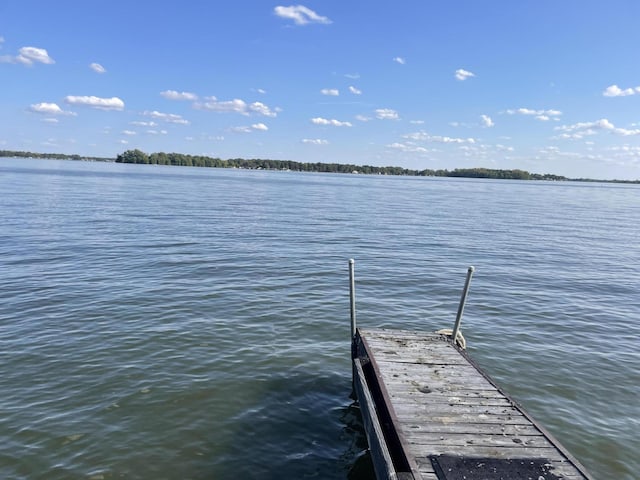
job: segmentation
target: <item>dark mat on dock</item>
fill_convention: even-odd
[[[429,457],[439,480],[512,480],[516,479],[549,480],[557,480],[561,478],[551,472],[552,468],[549,461],[543,458],[529,458],[507,459],[472,457],[464,457],[452,455],[437,455]]]

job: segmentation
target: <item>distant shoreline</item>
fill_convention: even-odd
[[[108,162],[117,163],[152,164],[174,166],[186,166],[206,168],[227,168],[325,173],[341,173],[375,175],[414,176],[524,180],[534,180],[634,184],[640,184],[640,180],[609,180],[582,178],[572,178],[551,174],[539,174],[517,169],[462,168],[451,170],[416,170],[393,166],[379,167],[375,166],[332,163],[307,163],[284,160],[254,159],[244,159],[238,158],[225,160],[212,157],[161,152],[149,154],[136,149],[126,151],[114,158],[83,156],[75,154],[40,153],[35,152],[0,150],[0,158],[25,158]]]

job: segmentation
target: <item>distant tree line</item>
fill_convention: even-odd
[[[435,170],[430,169],[418,170],[389,166],[381,167],[365,165],[330,163],[306,163],[288,160],[244,159],[238,158],[225,160],[213,157],[160,152],[149,154],[136,149],[126,151],[116,156],[115,162],[123,163],[169,165],[201,167],[278,170],[285,170],[305,172],[352,173],[384,175],[479,178],[496,179],[541,180],[618,183],[640,184],[640,180],[601,180],[581,178],[576,179],[552,174],[537,174],[517,169],[510,170],[479,168],[465,168],[450,170],[443,169]],[[113,158],[87,156],[51,153],[41,153],[21,151],[0,150],[0,157],[11,157],[100,161],[113,162]]]
[[[200,167],[282,170],[306,172],[341,173],[352,173],[386,175],[453,177],[534,180],[567,180],[566,177],[549,174],[533,174],[523,170],[504,170],[480,168],[445,170],[416,170],[390,166],[380,167],[376,166],[332,163],[306,163],[288,160],[244,159],[239,158],[226,160],[204,156],[190,155],[164,152],[148,154],[137,149],[126,151],[115,158],[117,163],[172,165]]]
[[[471,168],[467,169],[457,169],[448,172],[443,176],[454,177],[477,178],[506,179],[533,180],[551,180],[560,181],[569,179],[565,177],[551,174],[537,174],[522,170],[517,169],[509,170],[478,168]]]
[[[42,153],[23,151],[18,151],[0,150],[0,157],[33,158],[49,159],[68,160],[80,160],[103,161],[114,161],[114,158],[96,157],[82,156],[74,154]]]
[[[230,168],[301,171],[306,172],[351,173],[401,175],[420,175],[421,171],[405,169],[400,167],[377,167],[365,165],[361,165],[330,163],[305,163],[287,160],[253,159],[246,159],[238,158],[226,160],[204,156],[160,152],[149,154],[136,149],[127,151],[117,156],[116,163],[125,163],[171,165],[202,167]]]

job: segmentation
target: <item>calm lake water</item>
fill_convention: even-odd
[[[370,473],[358,412],[350,398],[348,258],[355,257],[359,324],[430,331],[452,326],[468,265],[477,267],[462,325],[471,355],[599,479],[637,479],[640,466],[640,186],[630,185],[385,177],[207,169],[0,158],[0,479],[366,479]]]

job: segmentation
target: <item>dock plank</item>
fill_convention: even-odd
[[[390,394],[395,403],[410,402],[420,402],[424,404],[438,404],[461,405],[484,406],[510,406],[511,404],[507,399],[496,397],[490,397],[451,395],[444,395],[432,392],[431,390],[431,394],[427,395],[420,391],[409,391]]]
[[[542,434],[526,435],[516,435],[488,434],[476,432],[455,433],[447,432],[436,433],[420,432],[406,432],[405,437],[408,442],[423,445],[432,445],[437,444],[448,447],[451,446],[495,446],[510,447],[523,445],[532,448],[539,448],[548,447],[548,443]]]
[[[542,459],[553,467],[553,473],[563,478],[574,480],[591,478],[580,464],[574,459],[545,431],[535,424],[519,405],[504,394],[495,383],[442,335],[390,330],[358,330],[355,351],[373,371],[370,381],[376,383],[377,401],[384,403],[383,409],[389,413],[386,423],[390,424],[407,463],[415,466],[412,474],[403,473],[398,477],[438,479],[429,457],[437,455],[451,455],[475,459]]]
[[[516,435],[526,436],[533,435],[541,435],[541,431],[529,424],[507,424],[485,423],[474,423],[468,422],[443,424],[431,422],[423,423],[414,422],[410,424],[404,423],[406,437],[423,432],[429,434],[476,434],[499,435],[505,435],[509,436]]]

